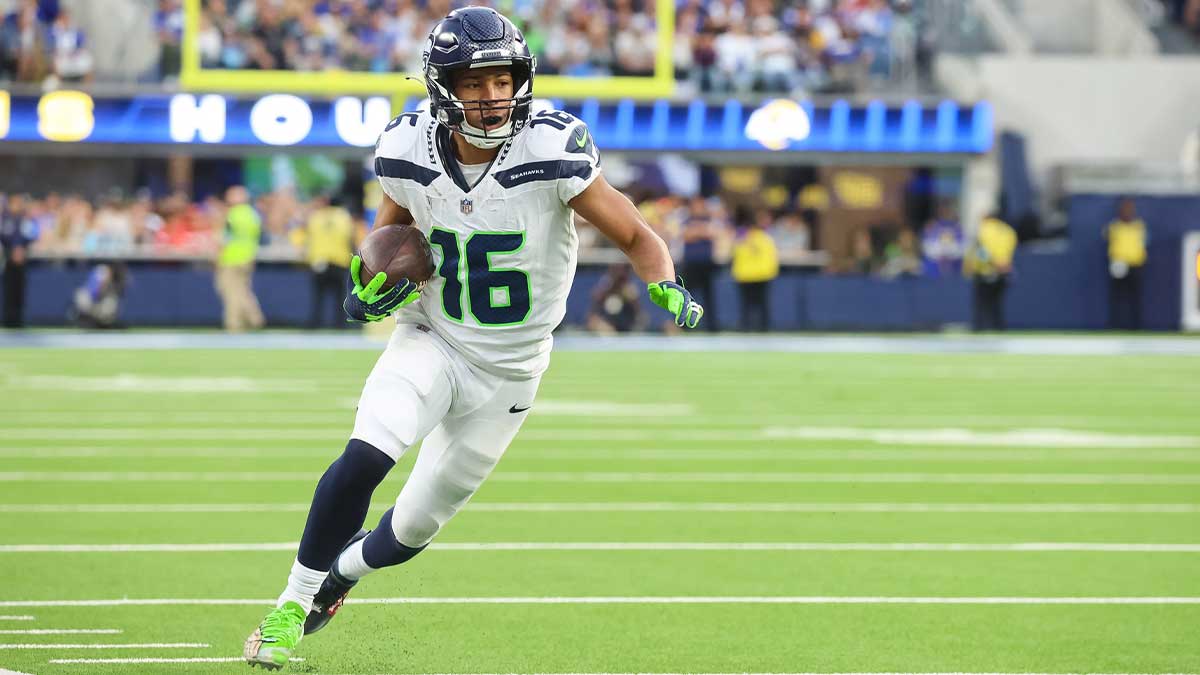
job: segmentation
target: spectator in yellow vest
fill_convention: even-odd
[[[1105,234],[1108,241],[1108,253],[1110,278],[1109,295],[1109,315],[1110,327],[1125,330],[1136,330],[1140,328],[1141,318],[1141,286],[1142,270],[1147,258],[1147,235],[1145,223],[1137,216],[1133,199],[1124,198],[1119,202],[1117,218],[1108,225]]]
[[[261,218],[250,204],[248,191],[243,186],[232,186],[226,192],[227,209],[223,237],[223,243],[217,259],[216,274],[216,288],[223,304],[223,322],[225,330],[233,333],[263,327],[265,321],[252,287],[253,274],[262,227]]]
[[[733,246],[731,274],[739,289],[741,303],[740,322],[742,330],[766,332],[769,327],[768,292],[769,283],[779,275],[779,264],[776,244],[767,230],[772,221],[770,211],[762,210],[757,214],[753,223],[742,231],[735,241]]]
[[[348,290],[349,264],[355,249],[365,234],[348,211],[339,203],[326,197],[319,197],[303,228],[294,231],[293,241],[304,248],[306,261],[310,268],[312,276],[312,306],[308,326],[313,329],[323,326],[322,313],[328,297],[331,310],[325,315],[332,318],[332,327],[343,327],[347,325],[342,312],[342,301]]]
[[[1012,263],[1017,243],[1017,235],[1012,227],[994,214],[982,219],[974,243],[967,250],[963,264],[964,275],[973,279],[974,288],[973,317],[973,329],[977,331],[994,330],[1001,331],[1006,329],[1003,302],[1012,268]]]

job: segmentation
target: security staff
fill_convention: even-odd
[[[1001,331],[1006,329],[1003,307],[1003,299],[1007,288],[1017,241],[1015,230],[993,213],[981,222],[974,243],[968,251],[963,264],[964,274],[974,280],[973,329],[977,331],[994,330]]]
[[[225,330],[235,332],[261,328],[265,321],[252,286],[252,279],[262,226],[260,216],[249,203],[249,194],[243,186],[233,186],[227,190],[226,197],[228,207],[224,232],[224,243],[217,259],[215,284],[224,306],[223,319]]]
[[[323,326],[322,313],[328,297],[330,311],[325,316],[332,317],[332,327],[344,327],[348,325],[343,316],[342,301],[348,290],[349,266],[356,245],[361,242],[364,234],[356,224],[349,211],[337,202],[326,197],[319,197],[303,228],[295,230],[294,240],[304,247],[306,260],[311,270],[313,299],[308,328],[317,328]]]
[[[770,211],[760,211],[753,222],[738,235],[733,247],[731,274],[738,287],[741,301],[740,322],[742,331],[766,332],[769,328],[768,284],[779,275],[779,262],[777,249],[774,241],[767,229],[772,222]]]
[[[1108,240],[1108,251],[1110,280],[1109,291],[1109,323],[1112,328],[1126,330],[1138,330],[1141,325],[1141,290],[1142,270],[1147,260],[1147,235],[1145,223],[1137,216],[1133,199],[1124,198],[1119,202],[1117,218],[1108,225],[1105,235]]]

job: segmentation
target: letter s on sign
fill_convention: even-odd
[[[49,141],[68,142],[75,142],[84,140],[91,134],[95,126],[94,111],[94,101],[90,96],[82,92],[65,90],[46,93],[38,102],[38,133]]]

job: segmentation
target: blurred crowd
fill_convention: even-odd
[[[20,0],[9,4],[8,10],[0,3],[0,13],[4,14],[0,28],[0,81],[11,80],[27,82],[64,83],[86,83],[92,80],[94,73],[94,59],[84,30],[77,24],[68,8],[60,6],[56,0]]]
[[[914,82],[918,77],[924,20],[920,0],[677,0],[672,60],[676,78],[687,93],[710,92],[830,93],[860,90],[877,82]],[[451,9],[468,3],[464,0],[202,0],[196,38],[202,68],[315,71],[330,69],[369,72],[418,73],[425,39],[431,26]],[[654,74],[658,48],[656,12],[654,0],[498,0],[482,3],[496,6],[520,24],[538,60],[540,73],[570,76],[645,76]],[[0,80],[53,83],[128,78],[130,74],[97,72],[88,34],[61,0],[0,0]],[[153,0],[152,7],[140,14],[158,44],[155,67],[133,75],[144,81],[174,77],[180,69],[184,19],[182,0]],[[99,61],[121,64],[122,58]]]
[[[421,53],[430,27],[453,8],[467,3],[444,0],[320,0],[206,0],[199,30],[202,66],[211,68],[315,71],[329,69],[377,72],[419,72]],[[652,4],[643,0],[609,0],[603,3],[584,0],[552,0],[545,2],[516,1],[493,3],[521,25],[532,50],[539,56],[539,72],[577,76],[653,74],[656,45],[656,30]]]
[[[0,195],[0,219],[15,221],[30,241],[30,251],[36,255],[94,257],[153,256],[202,257],[214,255],[220,246],[229,207],[222,195],[210,195],[195,202],[182,191],[157,197],[145,188],[129,195],[117,189],[93,201],[77,194],[50,193],[39,198],[21,194]],[[668,242],[674,258],[689,272],[688,277],[701,284],[716,268],[733,262],[739,241],[752,229],[764,233],[771,241],[780,264],[820,267],[827,261],[815,239],[814,213],[790,208],[776,209],[735,207],[718,197],[640,194],[633,195],[646,221]],[[838,268],[854,273],[889,278],[904,276],[945,276],[959,273],[963,256],[962,231],[953,208],[946,206],[921,229],[860,230],[855,234],[852,264]],[[249,202],[261,219],[260,249],[266,257],[282,260],[302,258],[304,251],[304,228],[314,213],[331,206],[345,213],[357,230],[366,231],[370,214],[356,213],[334,197],[300,198],[292,190],[282,189],[254,196]],[[600,260],[613,245],[582,220],[579,227],[581,254]]]
[[[696,91],[723,93],[788,92],[798,96],[808,92],[835,93],[861,90],[876,82],[886,81],[914,83],[918,78],[920,24],[912,0],[744,0],[684,0],[678,6],[674,50],[675,76]]]
[[[861,88],[871,77],[913,77],[917,60],[917,27],[910,0],[681,0],[677,5],[673,59],[676,78],[699,92],[787,92],[852,90]],[[328,0],[314,3],[295,0],[207,0],[200,27],[201,63],[209,68],[315,70],[334,68],[378,72],[419,72],[422,44],[431,25],[451,8],[468,3],[445,0]],[[519,23],[539,61],[539,73],[573,76],[646,76],[654,73],[658,41],[654,3],[647,0],[546,0],[542,2],[504,0],[492,3]]]
[[[0,195],[0,218],[18,219],[29,236],[32,252],[49,256],[115,257],[138,255],[150,257],[159,256],[200,257],[212,255],[218,250],[230,206],[222,196],[212,195],[195,202],[181,191],[157,198],[144,188],[131,195],[115,190],[95,201],[74,194],[64,195],[52,193],[40,198],[20,194]],[[312,213],[328,205],[328,198],[299,199],[288,189],[257,196],[252,205],[263,221],[261,244],[269,256],[280,259],[297,258],[302,251],[302,227]],[[355,221],[365,229],[366,223],[359,216]]]
[[[243,186],[195,202],[182,192],[157,198],[145,189],[129,197],[115,191],[94,202],[78,195],[49,194],[39,198],[21,194],[0,195],[0,248],[9,261],[5,274],[23,266],[27,257],[75,257],[115,261],[95,266],[86,284],[75,293],[73,319],[83,325],[112,326],[124,281],[122,260],[132,258],[209,260],[216,264],[216,286],[225,306],[225,328],[235,331],[256,329],[264,324],[251,284],[255,262],[269,260],[306,264],[311,268],[314,288],[310,326],[340,325],[337,319],[350,257],[367,230],[368,214],[356,215],[335,196],[298,199],[287,189],[252,197]],[[709,330],[729,329],[717,323],[715,285],[726,269],[738,287],[739,329],[765,332],[770,324],[768,289],[784,265],[888,278],[978,275],[979,260],[973,261],[953,208],[947,204],[918,232],[907,228],[855,231],[852,264],[824,267],[829,258],[817,249],[809,211],[735,207],[718,197],[636,194],[638,207],[648,223],[667,241],[680,274],[709,309]],[[595,288],[586,325],[594,331],[617,332],[645,328],[646,317],[639,307],[641,292],[625,263],[614,265]],[[609,242],[585,222],[579,223],[581,260],[594,262],[620,259]],[[15,294],[23,287],[23,275],[5,286]]]

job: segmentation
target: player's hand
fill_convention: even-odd
[[[379,272],[364,285],[360,277],[362,263],[360,256],[355,255],[351,260],[350,274],[354,287],[343,303],[343,308],[350,321],[361,322],[375,322],[383,319],[400,308],[417,300],[420,294],[420,289],[418,285],[406,279],[402,279],[393,286],[381,293],[380,290],[387,281],[387,273]]]
[[[704,314],[704,309],[699,303],[695,301],[683,285],[682,279],[677,277],[676,281],[664,281],[648,284],[648,290],[651,301],[674,315],[676,325],[680,327],[695,328]]]

